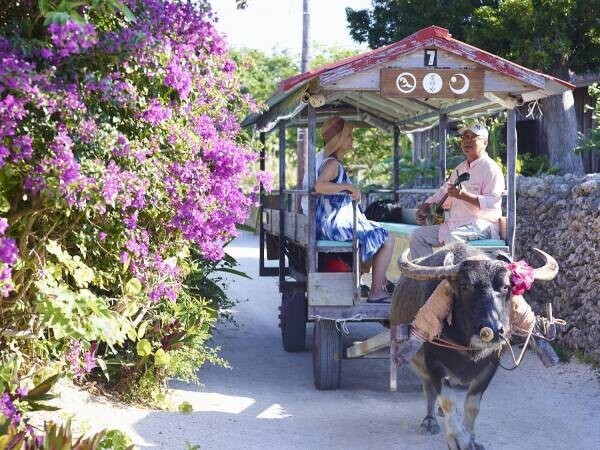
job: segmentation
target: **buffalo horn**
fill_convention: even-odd
[[[409,249],[406,249],[401,255],[398,261],[398,264],[400,272],[407,277],[412,279],[423,280],[448,279],[455,278],[458,274],[459,264],[433,267],[419,265],[412,262],[408,259]]]
[[[553,280],[556,276],[558,272],[559,268],[557,261],[551,256],[538,248],[533,248],[537,253],[544,258],[545,264],[541,267],[533,269],[533,276],[535,280],[541,280],[548,281]]]

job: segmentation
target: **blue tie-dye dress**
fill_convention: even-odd
[[[317,223],[317,240],[349,241],[353,239],[353,210],[351,196],[345,193],[330,195],[317,195],[316,217]],[[363,262],[370,260],[388,237],[388,232],[376,223],[368,220],[358,208],[357,226],[360,256]],[[342,165],[338,162],[338,174],[333,183],[352,183]],[[319,173],[327,160],[336,158],[329,157],[323,161]]]

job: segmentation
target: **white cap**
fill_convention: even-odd
[[[482,124],[480,123],[475,123],[467,127],[462,128],[459,130],[459,134],[462,135],[468,130],[474,133],[475,135],[483,137],[487,142],[488,138],[488,131],[486,127]]]

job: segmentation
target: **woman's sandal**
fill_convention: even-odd
[[[391,303],[391,297],[389,296],[385,296],[380,298],[374,299],[369,299],[367,298],[366,302],[368,303],[372,303],[387,304]]]

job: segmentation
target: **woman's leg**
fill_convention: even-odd
[[[389,295],[385,287],[386,283],[386,279],[385,275],[390,263],[393,252],[394,244],[394,240],[392,236],[388,236],[388,237],[373,257],[373,264],[372,269],[373,271],[371,288],[368,299],[378,299]]]

